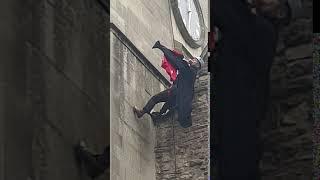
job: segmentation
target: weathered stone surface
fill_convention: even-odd
[[[286,26],[280,33],[281,36],[284,40],[286,46],[295,46],[303,44],[306,44],[311,42],[312,34],[312,15],[309,16],[305,18],[299,18],[291,22],[289,26]],[[311,1],[309,0],[305,1],[302,3],[307,3]]]
[[[312,34],[311,14],[300,17],[292,21],[289,26],[280,29],[280,32],[277,56],[273,64],[271,76],[271,95],[272,97],[267,121],[263,123],[262,127],[263,131],[262,135],[264,147],[264,152],[261,164],[261,172],[264,180],[301,179],[312,179],[313,175],[312,171],[313,167],[312,162],[312,140],[311,131],[313,122],[312,111],[312,55],[312,44],[311,40]],[[307,7],[311,1],[303,1],[303,7]]]
[[[138,179],[154,179],[156,178],[154,146],[155,138],[155,131],[151,119],[146,115],[139,119],[133,113],[132,109],[135,105],[139,108],[143,107],[152,94],[153,95],[159,91],[161,82],[149,70],[145,68],[140,59],[127,47],[128,45],[118,39],[115,32],[111,32],[111,76],[111,92],[112,96],[111,101],[111,126],[115,128],[111,128],[111,150],[111,162],[115,158],[116,163],[111,164],[111,169],[116,169],[112,172],[111,176],[116,178],[125,180]]]

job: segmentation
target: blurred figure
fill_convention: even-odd
[[[275,52],[277,41],[277,30],[276,26],[281,19],[280,3],[276,0],[254,0],[250,2],[243,0],[215,0],[212,9],[214,20],[214,25],[218,28],[222,35],[216,48],[216,57],[213,68],[214,80],[214,85],[213,89],[215,98],[213,101],[212,114],[214,127],[213,138],[213,154],[217,164],[218,176],[218,180],[260,180],[259,167],[259,163],[261,156],[261,148],[259,134],[259,129],[260,121],[265,119],[269,97],[270,80],[269,75]]]

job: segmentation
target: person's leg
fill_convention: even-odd
[[[161,102],[165,102],[169,100],[169,93],[170,89],[166,89],[168,90],[165,90],[157,94],[150,98],[150,99],[144,107],[143,110],[146,113],[150,113],[151,111],[157,103]]]
[[[150,114],[153,119],[156,118],[158,118],[162,116],[166,116],[167,114],[168,109],[170,113],[170,111],[173,107],[174,106],[172,102],[173,101],[167,101],[162,107],[159,112],[153,112]]]
[[[162,107],[159,112],[161,114],[165,114],[167,111],[168,110],[171,108],[172,105],[168,100]]]
[[[137,115],[139,119],[141,117],[146,113],[148,113],[149,114],[156,104],[160,102],[165,102],[169,100],[169,95],[170,89],[167,89],[151,97],[150,99],[143,108],[142,110],[138,110],[138,109],[134,107],[134,111]]]
[[[177,89],[175,85],[171,87],[169,93],[170,98],[169,99],[162,107],[159,112],[161,113],[159,114],[163,114],[167,112],[166,111],[171,109],[175,107],[176,103],[176,97]]]
[[[158,120],[163,118],[161,117],[166,117],[166,116],[171,114],[176,106],[176,97],[177,89],[175,85],[174,84],[171,88],[170,86],[169,97],[167,101],[166,101],[162,107],[159,112],[152,112],[150,115],[153,121],[160,121]]]
[[[181,56],[175,54],[173,51],[167,48],[161,44],[160,43],[158,40],[153,47],[153,48],[157,48],[161,50],[164,54],[164,55],[167,59],[171,59],[174,60],[178,58],[183,58],[183,55],[179,55]]]

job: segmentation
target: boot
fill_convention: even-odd
[[[155,41],[157,42],[153,45],[152,49],[157,48],[161,48],[162,46],[160,43],[160,41]]]
[[[135,107],[133,107],[133,112],[138,116],[136,117],[140,118],[146,113],[142,110],[140,110]]]

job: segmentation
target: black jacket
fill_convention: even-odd
[[[191,66],[189,66],[187,62],[183,60],[182,61],[183,56],[177,56],[177,58],[173,60],[169,58],[168,59],[168,60],[178,71],[177,79],[174,82],[173,86],[176,86],[177,90],[176,97],[176,105],[178,113],[178,120],[181,126],[185,128],[191,126],[192,124],[191,116],[192,106],[192,102],[194,95],[194,85],[196,78],[197,70]]]

